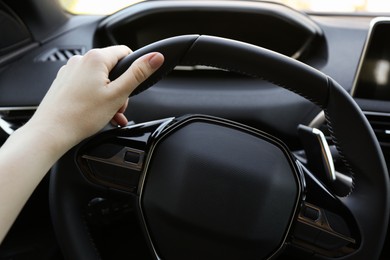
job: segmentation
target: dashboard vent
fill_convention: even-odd
[[[390,146],[390,114],[380,113],[364,112],[376,135],[380,144],[383,145]]]
[[[1,109],[0,107],[0,127],[3,131],[9,135],[11,134],[20,127],[24,125],[32,116],[34,113],[36,109],[36,107],[23,107],[19,108],[9,108]]]
[[[83,55],[84,53],[84,48],[82,47],[69,47],[65,48],[59,48],[53,49],[40,56],[37,61],[44,62],[49,62],[68,61],[72,56],[77,55]]]

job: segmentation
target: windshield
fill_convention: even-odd
[[[390,0],[273,0],[272,2],[276,2],[285,4],[295,9],[310,12],[321,12],[344,13],[362,13],[373,12],[382,13],[389,9],[390,12]],[[144,0],[60,0],[61,3],[68,12],[75,14],[111,14],[130,5],[143,1]]]

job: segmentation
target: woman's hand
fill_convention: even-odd
[[[38,126],[49,134],[54,134],[61,137],[58,144],[70,148],[85,138],[97,132],[105,126],[111,119],[118,125],[123,126],[127,124],[127,119],[123,113],[127,106],[127,99],[131,92],[143,81],[159,68],[163,62],[164,58],[160,53],[151,53],[144,56],[135,61],[129,69],[114,81],[110,81],[108,77],[109,73],[119,60],[131,53],[131,50],[125,46],[115,46],[102,49],[94,49],[88,52],[83,56],[75,56],[70,59],[66,65],[61,68],[49,91],[43,100],[29,124],[33,124]]]
[[[130,49],[124,46],[115,46],[90,51],[83,56],[74,56],[60,70],[50,89],[39,106],[35,114],[27,123],[12,134],[3,145],[0,150],[0,243],[33,191],[55,162],[67,151],[83,139],[97,132],[111,120],[120,125],[125,125],[127,120],[123,113],[127,105],[128,96],[136,87],[162,65],[164,58],[160,53],[150,53],[136,60],[127,71],[118,78],[111,82],[108,77],[110,71],[120,59],[131,53]]]

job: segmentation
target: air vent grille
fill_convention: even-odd
[[[373,129],[381,145],[383,145],[390,146],[390,114],[379,113],[365,112],[365,114]]]
[[[65,48],[59,48],[53,49],[40,56],[37,61],[46,62],[52,62],[65,61],[69,60],[72,56],[77,55],[83,55],[84,53],[84,48],[82,47],[69,47]]]

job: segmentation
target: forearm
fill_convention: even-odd
[[[58,136],[57,138],[32,124],[28,124],[21,128],[9,137],[5,144],[0,148],[0,244],[33,191],[52,166],[66,151],[68,147],[58,143]]]
[[[101,49],[92,50],[83,56],[76,55],[69,60],[67,64],[60,69],[55,80],[39,106],[32,119],[10,136],[0,150],[0,244],[33,191],[55,162],[67,151],[83,139],[96,133],[112,119],[122,126],[126,125],[127,120],[123,113],[126,107],[126,103],[129,95],[138,85],[162,65],[164,58],[160,53],[150,53],[136,60],[129,69],[114,81],[109,81],[108,74],[118,61],[130,53],[130,49],[124,46],[114,46]]]

